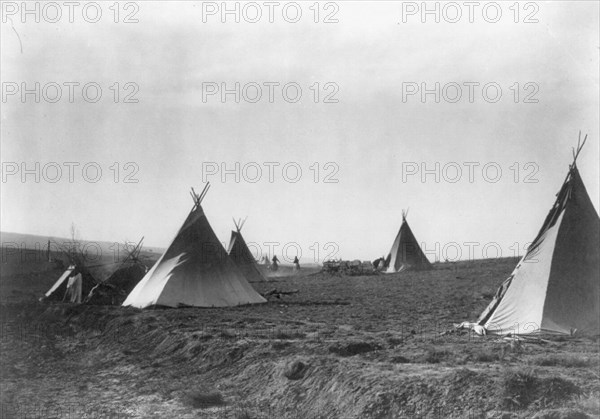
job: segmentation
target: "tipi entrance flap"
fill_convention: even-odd
[[[48,297],[54,293],[66,280],[72,273],[75,268],[73,267],[69,267],[61,276],[49,290],[45,293],[45,297]]]
[[[130,299],[133,301],[138,301],[149,306],[158,304],[158,296],[162,295],[164,289],[172,275],[172,273],[176,266],[181,263],[181,260],[184,254],[163,261],[164,254],[155,265],[148,271],[144,277],[127,298],[126,302]],[[143,298],[144,296],[148,296],[148,298]]]

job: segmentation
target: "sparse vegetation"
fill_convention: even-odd
[[[294,361],[286,365],[283,373],[285,377],[291,380],[298,380],[304,378],[308,368],[308,366],[306,363],[299,360]]]
[[[236,337],[236,335],[234,332],[227,330],[221,330],[218,335],[221,338],[228,339],[232,339]]]
[[[3,321],[26,324],[26,328],[3,330],[0,355],[2,376],[9,384],[0,401],[8,403],[25,395],[35,400],[52,397],[61,403],[70,404],[74,398],[113,407],[114,412],[146,406],[157,414],[136,413],[131,417],[164,417],[265,418],[394,417],[404,410],[408,417],[484,417],[486,411],[513,412],[521,419],[543,413],[548,418],[565,418],[580,412],[598,418],[600,386],[596,376],[597,340],[566,337],[549,337],[550,343],[507,343],[492,336],[477,337],[465,332],[440,335],[439,331],[456,320],[470,319],[486,307],[480,293],[493,288],[513,267],[510,260],[462,262],[460,282],[447,270],[376,277],[323,278],[316,276],[286,279],[286,286],[301,289],[282,304],[217,309],[142,310],[116,307],[80,307],[37,304],[36,297],[50,286],[61,272],[25,272],[21,269],[2,270],[1,312]],[[533,383],[523,380],[520,394],[518,382],[504,384],[504,371],[509,365],[512,372],[528,372],[524,367],[536,367]],[[56,380],[74,384],[79,391],[55,393]],[[348,305],[320,304],[335,299],[346,301]]]
[[[580,397],[576,401],[575,406],[593,416],[594,417],[600,417],[600,394],[588,394]]]
[[[582,368],[594,366],[598,366],[599,362],[598,358],[593,359],[577,355],[567,354],[551,354],[547,355],[540,355],[533,357],[530,361],[531,365],[543,366],[554,366],[570,368]]]
[[[505,374],[501,382],[499,395],[501,399],[501,407],[511,409],[524,409],[533,404],[541,408],[557,406],[561,402],[572,398],[581,394],[581,389],[571,381],[556,376],[545,378],[541,378],[532,370],[526,370],[524,371],[510,371]]]
[[[402,363],[410,363],[410,360],[407,358],[403,356],[395,356],[391,358],[390,357],[390,362],[395,363],[401,364]]]
[[[489,363],[496,362],[502,360],[503,356],[501,351],[496,349],[480,349],[472,352],[468,355],[467,359],[475,362]]]
[[[507,409],[524,409],[535,400],[536,395],[539,384],[539,380],[533,370],[527,371],[510,371],[505,374],[500,384],[500,389],[501,407]]]
[[[195,391],[186,393],[184,399],[187,404],[195,408],[202,409],[218,406],[222,406],[226,404],[224,398],[219,392],[215,391],[206,392],[202,391]]]
[[[292,343],[285,341],[276,341],[271,344],[271,347],[276,350],[282,350],[292,345],[290,344]]]
[[[380,349],[380,345],[368,342],[351,342],[349,343],[341,343],[333,345],[329,347],[329,352],[334,353],[343,357],[347,357],[365,353],[374,351]]]
[[[277,330],[274,335],[275,338],[284,340],[285,339],[301,339],[306,337],[306,333],[296,332],[290,332],[283,330]]]
[[[423,356],[422,361],[425,363],[429,363],[434,364],[442,362],[447,360],[452,357],[453,353],[447,350],[429,349]]]

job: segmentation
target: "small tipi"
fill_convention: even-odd
[[[191,190],[194,206],[174,239],[165,252],[124,301],[123,305],[143,308],[156,305],[174,307],[184,306],[215,307],[233,306],[245,304],[266,303],[265,299],[254,290],[228,255],[212,229],[200,204],[210,187],[208,183],[200,195]]]
[[[84,303],[95,305],[121,305],[127,296],[148,271],[147,266],[141,261],[140,256],[142,248],[143,237],[135,247],[129,245],[129,243],[125,243],[126,257],[107,279],[93,287],[84,299]]]
[[[502,284],[491,302],[478,319],[477,326],[482,326],[487,333],[503,335],[511,334],[518,335],[538,333],[571,334],[578,332],[600,334],[600,219],[588,195],[577,168],[576,159],[586,139],[577,147],[573,161],[555,202],[545,220],[537,236],[510,276]]]
[[[391,273],[398,272],[410,269],[417,270],[427,270],[433,268],[420,247],[406,220],[408,212],[402,211],[402,223],[399,231],[394,241],[391,249],[385,261],[386,273]]]
[[[244,275],[248,282],[261,282],[266,280],[262,273],[260,272],[255,259],[248,247],[241,233],[245,220],[237,222],[234,220],[236,230],[231,232],[231,237],[228,250],[228,254]]]

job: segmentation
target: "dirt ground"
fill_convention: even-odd
[[[37,298],[58,278],[60,270],[3,270],[0,284],[1,418],[375,418],[580,418],[600,416],[599,354],[597,337],[551,337],[518,343],[491,336],[477,337],[465,331],[452,332],[453,323],[476,320],[503,279],[514,269],[515,258],[436,264],[434,271],[374,276],[346,277],[302,273],[294,276],[272,278],[269,282],[253,284],[261,293],[274,289],[300,291],[262,305],[213,309],[194,308],[141,310],[119,307],[37,303]]]

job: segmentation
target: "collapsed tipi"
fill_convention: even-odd
[[[125,242],[125,248],[127,255],[120,264],[107,279],[98,284],[92,288],[83,301],[85,304],[100,305],[121,305],[127,296],[134,288],[140,280],[144,277],[148,270],[146,266],[140,259],[140,255],[142,248],[143,237],[134,247]]]
[[[230,257],[242,272],[248,282],[261,282],[266,280],[262,273],[260,272],[255,259],[248,247],[241,233],[244,222],[236,222],[234,219],[236,230],[231,232],[231,237],[228,249],[228,253]]]
[[[173,307],[186,306],[213,307],[232,306],[246,304],[263,303],[267,301],[254,290],[228,255],[212,229],[200,204],[210,187],[208,183],[200,195],[196,194],[192,189],[191,193],[194,200],[194,206],[174,239],[165,252],[124,301],[123,305],[143,308],[156,305]]]
[[[419,245],[406,220],[407,212],[402,211],[402,223],[399,231],[394,241],[391,249],[385,261],[384,268],[386,268],[386,273],[391,273],[398,272],[410,269],[417,270],[427,270],[432,268],[431,264],[423,252]]]
[[[573,161],[555,202],[535,239],[510,276],[503,282],[491,302],[478,319],[477,326],[483,327],[484,332],[502,335],[511,334],[518,335],[538,333],[571,334],[578,332],[600,334],[600,219],[588,195],[577,168],[576,160],[587,136],[575,152]]]

